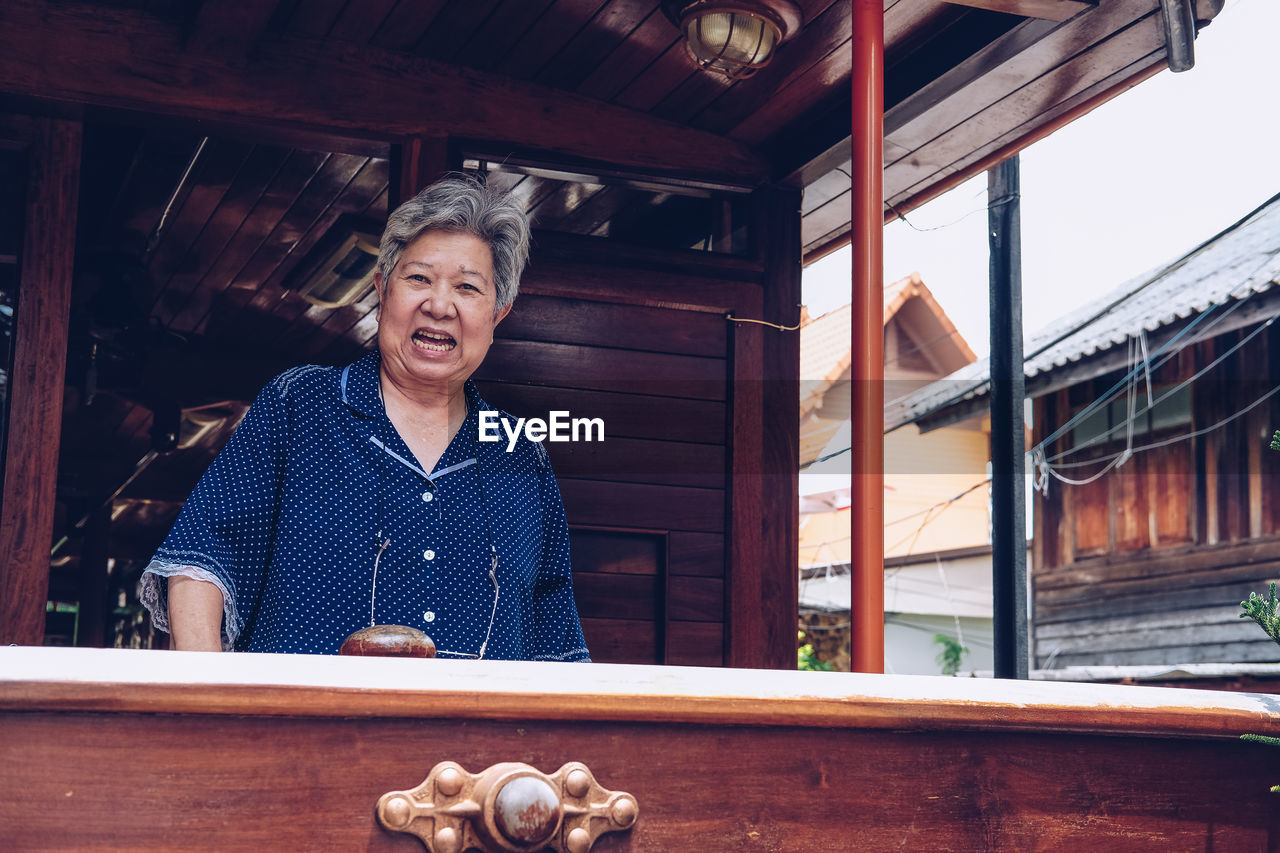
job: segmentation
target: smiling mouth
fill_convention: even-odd
[[[424,330],[416,330],[413,335],[414,346],[425,350],[437,352],[445,352],[454,349],[457,344],[456,340],[447,334],[431,332]]]

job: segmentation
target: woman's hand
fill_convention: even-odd
[[[172,648],[179,650],[206,651],[222,651],[221,630],[224,603],[222,593],[214,584],[182,575],[174,575],[168,578],[168,609]]]

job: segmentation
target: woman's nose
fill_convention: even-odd
[[[419,309],[429,316],[441,318],[448,318],[453,316],[455,309],[451,293],[448,288],[440,287],[432,287],[424,296]]]

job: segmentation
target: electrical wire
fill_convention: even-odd
[[[1255,337],[1274,323],[1277,318],[1272,317],[1260,325],[1245,337],[1206,366],[1187,379],[1170,389],[1152,402],[1138,414],[1145,414],[1211,370],[1244,346]],[[1126,425],[1121,423],[1092,438],[1081,444],[1048,458],[1048,462],[1054,462],[1076,452],[1105,442],[1109,435]],[[1082,463],[1069,463],[1056,467],[1076,467],[1087,464],[1092,464],[1093,460]]]
[[[782,331],[795,331],[801,328],[801,322],[791,326],[785,326],[762,320],[735,317],[732,313],[728,313],[725,318],[728,322],[735,323],[749,323],[762,325]]]
[[[1229,416],[1210,426],[1182,435],[1136,447],[1109,457],[1102,457],[1085,464],[1096,464],[1113,459],[1127,452],[1131,455],[1168,446],[1205,435],[1229,424],[1280,392],[1279,384],[1248,405]],[[1054,467],[1041,459],[1036,465],[1043,473],[1063,482],[1074,485],[1078,483],[1057,473]],[[1043,479],[1037,479],[1037,488],[1041,485]]]

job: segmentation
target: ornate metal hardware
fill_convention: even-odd
[[[499,763],[473,775],[453,761],[439,762],[420,785],[408,791],[390,791],[378,799],[377,816],[386,829],[417,835],[431,853],[455,853],[476,848],[488,853],[534,851],[549,848],[561,853],[587,853],[602,833],[631,829],[638,817],[638,803],[632,795],[603,788],[585,764],[571,761],[549,776],[524,763]]]

